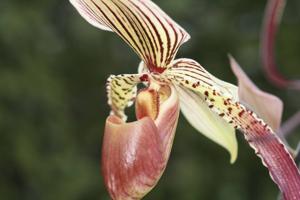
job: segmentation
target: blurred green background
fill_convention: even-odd
[[[139,62],[138,57],[116,35],[96,29],[83,20],[68,1],[50,0],[46,1],[30,0],[26,1],[16,0],[0,0],[0,7],[0,200],[64,200],[109,199],[100,172],[100,152],[105,118],[110,111],[106,103],[105,81],[110,74],[135,73]],[[192,39],[181,48],[177,57],[193,58],[202,64],[206,69],[220,78],[230,82],[237,83],[229,68],[227,53],[231,53],[260,88],[278,95],[285,103],[284,120],[300,109],[298,92],[277,89],[267,82],[263,73],[259,58],[259,37],[264,8],[266,1],[256,0],[228,0],[155,0],[161,7],[191,34]],[[244,140],[241,134],[238,134],[239,144],[239,157],[234,165],[229,164],[229,156],[226,151],[195,131],[181,115],[169,164],[157,187],[144,199],[167,200],[193,200],[198,199],[223,200],[269,200],[276,199],[278,192],[267,171]],[[292,0],[288,2],[282,25],[278,35],[277,52],[280,69],[285,76],[292,78],[300,78],[300,11],[300,1]],[[295,146],[300,137],[299,127],[292,136],[288,138],[291,144]]]

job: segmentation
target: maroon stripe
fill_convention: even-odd
[[[151,64],[155,64],[153,65],[157,66],[156,55],[156,53],[154,52],[158,51],[158,43],[157,45],[156,40],[151,30],[150,31],[150,27],[147,24],[147,23],[141,15],[142,14],[148,21],[154,30],[158,39],[160,44],[162,43],[160,36],[157,31],[154,24],[152,22],[149,17],[150,16],[148,16],[142,11],[140,7],[132,2],[131,2],[133,6],[137,9],[138,9],[139,12],[137,12],[140,17],[142,18],[148,29],[151,35],[153,42],[154,40],[155,49],[153,53],[154,57],[154,60],[156,62]],[[151,43],[152,45],[152,42]]]
[[[194,74],[196,74],[203,77],[208,79],[211,80],[211,78],[205,75],[198,72],[193,71],[188,69],[183,69],[185,68],[182,69],[178,72],[183,71],[190,72]],[[174,69],[174,71],[175,71],[175,70]]]
[[[184,61],[177,63],[180,65],[186,66],[187,65],[193,66],[198,68],[202,68],[201,65],[195,62],[190,61],[186,61],[182,60]]]
[[[209,73],[202,67],[198,65],[182,65],[178,67],[178,69],[185,68],[193,69],[201,72],[205,74]]]
[[[129,83],[127,79],[123,79],[124,82],[129,85],[132,85],[130,82]]]
[[[86,13],[87,14],[92,17],[96,22],[97,20],[100,24],[104,24],[108,27],[111,27],[107,25],[100,16],[99,16],[87,5],[85,1],[80,1],[83,11],[84,9]]]
[[[160,46],[160,50],[161,52],[163,51],[162,40],[159,33],[158,32],[158,31],[153,23],[147,14],[142,11],[144,10],[141,10],[140,5],[136,5],[133,1],[132,3],[140,12],[140,13],[144,15],[145,19],[147,19],[154,31],[156,35],[156,37],[153,36],[152,31],[150,31],[154,42],[155,41],[157,40],[154,38],[158,38],[159,45],[159,47],[156,42],[154,43],[156,47],[158,53],[159,50],[158,49]],[[153,62],[154,66],[158,66],[158,64],[156,59],[155,57],[155,62],[154,64]]]
[[[92,12],[94,16],[98,18],[99,21],[111,29],[113,28],[111,24],[110,25],[109,21],[108,21],[102,16],[97,14],[99,13],[95,12],[84,0],[85,4],[85,7],[90,10],[91,14]],[[95,5],[95,3],[91,0],[92,3],[99,9],[97,5]],[[100,9],[100,11],[103,15],[103,11],[102,13]]]
[[[169,42],[170,39],[166,29],[161,21],[152,10],[153,9],[150,9],[143,1],[139,1],[153,14],[153,16],[156,18],[163,28],[167,36],[167,41]],[[163,55],[164,49],[162,41],[160,37],[159,36],[160,40],[160,48],[161,52],[160,50],[161,56],[161,63],[163,63],[163,57],[164,57]],[[159,34],[155,26],[153,24],[153,29],[154,29],[157,35],[159,35]],[[163,67],[161,66],[155,66],[158,67]],[[149,21],[151,21],[150,19]]]
[[[110,24],[110,28],[112,29],[117,33],[129,44],[131,43],[121,34],[117,28],[107,16],[96,3],[92,0],[91,1],[97,8],[102,14]],[[139,51],[133,47],[133,49],[137,52]]]
[[[141,53],[141,50],[134,39],[133,38],[132,36],[124,25],[118,17],[111,9],[109,6],[102,1],[101,1],[110,11],[118,21],[126,32],[130,38],[134,43],[136,47],[136,48],[132,46],[132,47],[139,55],[143,55]],[[129,45],[131,44],[125,37],[117,28],[111,21],[107,16],[96,3],[92,0],[91,0],[92,2],[104,16],[110,23],[114,28],[114,29]]]
[[[185,65],[183,66],[172,66],[170,69],[178,70],[183,69],[190,69],[193,70],[191,69],[196,70],[198,71],[206,74],[207,72],[202,69],[198,67],[188,66],[189,65]]]
[[[200,65],[196,65],[191,63],[188,63],[183,61],[180,63],[175,63],[172,67],[172,68],[177,69],[182,68],[186,68],[195,69],[205,73],[207,73]],[[181,64],[183,65],[180,65]]]
[[[121,87],[121,85],[117,80],[113,80],[112,83],[114,85],[117,87]]]
[[[140,21],[136,14],[130,9],[122,2],[120,0],[120,2],[127,11],[127,13],[131,13],[131,15],[137,20],[132,20],[136,25],[137,28],[141,34],[144,40],[144,43],[146,46],[150,57],[151,53],[149,52],[152,52],[155,57],[155,55],[154,47],[151,40],[149,36],[144,28],[143,24]],[[150,62],[153,63],[153,59],[151,57],[149,61],[149,58],[147,58],[149,63]],[[146,36],[149,42],[148,44],[146,41],[145,36]],[[137,26],[136,22],[139,22],[137,23],[141,26]],[[149,45],[150,43],[150,47]],[[155,59],[157,58],[153,58]]]
[[[171,27],[174,33],[175,37],[175,39],[173,47],[171,51],[171,54],[168,59],[166,63],[168,65],[174,58],[179,45],[177,44],[178,40],[178,35],[172,23],[169,23],[169,24]]]
[[[171,41],[169,33],[170,33],[161,22],[160,20],[159,20],[167,35],[168,44],[167,45],[167,53],[166,57],[165,62],[166,65],[170,63],[172,59],[173,56],[172,56],[173,51],[171,51]],[[172,25],[175,22],[170,21],[164,12],[159,9],[158,9],[155,7],[152,8],[155,10],[160,14],[161,14],[162,18],[165,20],[168,25],[170,25],[175,35],[177,41],[177,35],[176,31]],[[176,47],[176,42],[174,44]]]
[[[176,60],[176,62],[174,64],[174,65],[183,64],[181,63],[185,64],[189,64],[195,66],[200,67],[201,65],[195,61],[191,59],[178,59],[180,60]]]
[[[138,37],[138,39],[142,46],[144,54],[145,52],[146,54],[145,39],[143,35],[138,27],[135,22],[135,20],[132,20],[130,17],[130,15],[127,15],[124,10],[125,9],[120,8],[119,5],[117,5],[113,0],[112,3],[114,3],[114,4],[126,18],[128,22],[134,31],[136,36]],[[145,53],[144,56],[144,60],[148,58],[147,57]],[[148,52],[150,52],[148,46],[147,47]],[[142,37],[143,39],[140,38]]]
[[[121,25],[122,27],[126,32],[130,38],[133,42],[136,47],[136,49],[137,47],[139,51],[139,55],[145,58],[146,57],[143,53],[143,51],[142,51],[134,38],[130,33],[126,26],[122,22],[118,16],[118,13],[115,13],[108,5],[103,2],[103,3],[110,11],[118,21]],[[130,42],[129,44],[131,46],[132,46]]]
[[[132,2],[131,1],[131,5],[138,9],[139,10],[136,10],[137,15],[139,15],[139,16],[144,23],[144,25],[139,21],[137,16],[136,16],[134,12],[132,12],[129,8],[129,10],[136,18],[139,23],[143,29],[147,38],[149,41],[151,48],[152,55],[148,55],[151,56],[153,56],[153,58],[151,57],[151,64],[155,66],[157,65],[156,60],[156,51],[158,51],[158,47],[156,41],[152,32],[150,28],[145,20],[141,14],[141,13],[143,14],[139,7],[138,7]],[[151,39],[147,32],[144,28],[145,27],[146,27],[150,34],[152,38],[152,40]],[[153,42],[151,41],[153,40]]]

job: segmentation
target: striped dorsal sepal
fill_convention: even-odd
[[[130,46],[134,49],[134,50],[146,64],[150,71],[161,73],[173,60],[180,46],[190,38],[189,34],[156,5],[151,0],[70,0],[71,2],[78,11],[88,22],[97,27],[104,30],[110,30],[116,33]]]
[[[119,117],[126,121],[127,118],[124,112],[125,108],[131,106],[133,103],[135,99],[137,92],[137,84],[144,81],[147,81],[147,76],[146,74],[142,75],[134,74],[124,74],[122,75],[111,75],[107,80],[107,88],[108,104],[110,105],[111,109],[111,114],[117,115]]]

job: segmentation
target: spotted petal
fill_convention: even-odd
[[[125,121],[126,121],[126,116],[124,113],[124,109],[127,107],[131,106],[136,96],[137,89],[136,85],[140,82],[142,81],[142,79],[143,75],[135,74],[125,74],[121,75],[112,75],[108,78],[106,86],[108,99],[108,103],[111,107],[112,113],[110,114],[113,114],[121,118]]]
[[[232,164],[236,160],[238,148],[234,128],[227,123],[224,119],[217,114],[211,111],[207,104],[205,100],[206,96],[202,93],[194,92],[185,88],[188,87],[196,88],[201,85],[204,87],[209,88],[213,86],[215,80],[214,77],[210,76],[208,72],[197,63],[195,61],[188,59],[179,59],[172,62],[172,67],[168,69],[165,73],[167,77],[175,83],[180,98],[180,102],[181,110],[184,115],[191,125],[204,135],[213,141],[222,146],[230,152]],[[228,90],[233,90],[237,92],[237,88],[230,84],[225,84],[227,85],[223,89],[224,96]],[[224,83],[220,80],[217,80],[219,84]]]
[[[187,41],[190,37],[188,33],[169,17],[169,16],[150,0],[69,0],[78,11],[88,22],[97,27],[104,30],[110,30],[116,33],[130,46],[134,49],[134,50],[146,64],[151,71],[163,71],[163,68],[167,67],[174,58],[177,51],[181,44]]]
[[[228,124],[228,123],[215,113],[210,110],[207,105],[204,99],[203,95],[194,92],[186,89],[180,86],[176,87],[179,96],[180,102],[180,107],[183,114],[192,126],[201,133],[210,139],[222,146],[229,151],[231,157],[230,162],[232,163],[236,160],[238,151],[238,147],[235,135],[235,131],[233,127]]]
[[[281,141],[271,128],[251,110],[250,110],[238,101],[232,93],[233,90],[231,90],[226,83],[223,88],[221,82],[216,83],[214,78],[208,78],[210,77],[214,77],[204,70],[200,65],[193,61],[182,59],[180,68],[176,67],[165,72],[167,77],[172,80],[174,84],[180,85],[194,92],[204,95],[208,107],[214,112],[224,119],[227,123],[232,125],[234,128],[239,129],[243,132],[246,139],[250,145],[256,152],[256,153],[262,160],[263,164],[267,167],[274,182],[277,184],[286,200],[293,199],[300,199],[300,174],[294,161],[290,154]],[[183,62],[186,62],[185,68]]]

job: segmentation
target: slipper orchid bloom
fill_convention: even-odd
[[[189,34],[156,5],[151,0],[69,0],[85,20],[97,28],[116,33],[135,51],[142,61],[139,66],[137,74],[110,75],[107,83],[108,101],[111,108],[111,114],[107,119],[103,141],[102,160],[102,168],[105,184],[112,199],[140,199],[144,196],[156,185],[166,166],[172,146],[180,109],[192,126],[204,135],[226,149],[231,154],[231,162],[235,162],[237,155],[237,143],[234,129],[239,129],[244,133],[247,140],[268,168],[273,179],[279,186],[286,198],[300,198],[299,190],[295,192],[300,183],[300,175],[291,156],[269,126],[252,111],[240,102],[239,97],[238,87],[218,79],[208,72],[196,61],[189,59],[174,59],[180,46],[190,38]],[[137,121],[127,123],[124,109],[135,103]],[[137,86],[141,83],[146,86],[137,92]],[[292,178],[291,186],[286,186],[286,180]]]

